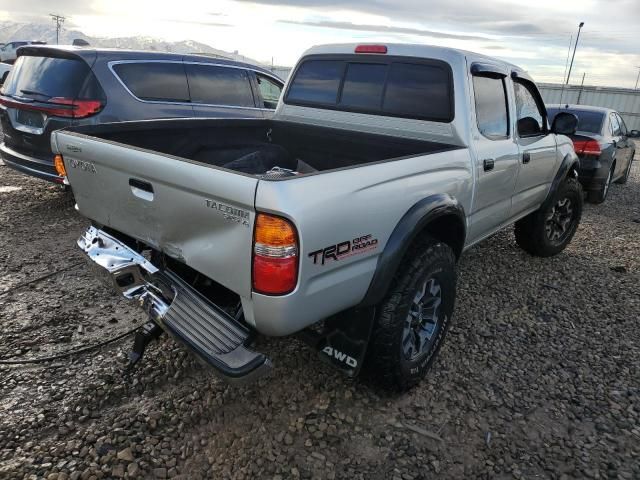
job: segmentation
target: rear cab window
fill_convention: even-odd
[[[284,99],[286,104],[377,115],[400,117],[448,123],[453,120],[454,113],[453,94],[453,84],[451,68],[446,62],[405,57],[370,56],[364,57],[350,55],[340,55],[330,58],[315,58],[311,56],[302,61],[294,73]]]

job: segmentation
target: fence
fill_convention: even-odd
[[[574,105],[578,104],[610,108],[619,112],[623,118],[628,129],[640,130],[640,90],[625,89],[609,87],[579,86],[564,86],[556,84],[539,84],[540,91],[546,103],[551,104],[567,104]]]

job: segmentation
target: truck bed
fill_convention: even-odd
[[[66,129],[71,132],[196,162],[247,174],[260,176],[275,167],[285,168],[303,175],[379,162],[395,160],[413,156],[459,148],[453,145],[367,133],[363,133],[273,120],[233,119],[172,119],[84,126]]]

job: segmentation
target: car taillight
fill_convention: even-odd
[[[99,100],[77,100],[59,97],[55,97],[48,100],[46,105],[35,105],[5,98],[0,98],[0,104],[9,107],[46,113],[51,116],[56,116],[70,118],[86,118],[99,112],[104,107],[104,103]]]
[[[355,49],[355,53],[359,53],[364,54],[362,53],[375,54],[386,54],[388,49],[386,45],[358,45]]]
[[[253,260],[253,290],[258,293],[273,295],[282,295],[290,292],[296,287],[298,268],[298,243],[296,229],[287,219],[269,214],[259,213],[256,219],[254,235]]]
[[[587,140],[573,140],[574,149],[577,154],[590,155],[601,155],[601,149],[600,145],[597,140],[589,139]]]

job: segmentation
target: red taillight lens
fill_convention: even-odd
[[[297,282],[298,262],[298,249],[297,234],[294,226],[286,219],[272,215],[261,213],[257,215],[254,234],[253,269],[253,290],[258,293],[273,295],[282,295],[290,292],[294,289]]]
[[[104,103],[99,100],[76,100],[59,97],[55,97],[48,100],[46,106],[36,105],[13,100],[6,98],[0,98],[0,104],[9,107],[25,110],[37,111],[45,113],[51,116],[56,116],[70,118],[86,118],[99,112],[104,107]]]
[[[580,155],[601,155],[601,148],[599,144],[596,140],[590,139],[585,140],[573,140],[574,148],[575,152]]]
[[[358,45],[355,49],[355,53],[372,54],[386,54],[388,49],[386,45]]]

